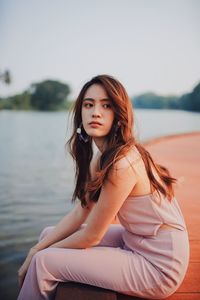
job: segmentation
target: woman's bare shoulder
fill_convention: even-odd
[[[141,156],[139,152],[135,146],[133,147],[131,147],[126,154],[115,163],[115,169],[123,168],[134,167],[140,160],[141,162]]]

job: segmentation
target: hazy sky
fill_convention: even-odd
[[[13,81],[10,86],[0,85],[0,95],[9,95],[23,91],[32,83],[47,79],[54,79],[69,83],[72,89],[72,96],[76,96],[83,84],[94,75],[102,73],[110,74],[118,78],[124,84],[130,96],[149,91],[153,91],[162,94],[181,94],[190,91],[200,80],[200,0],[54,0],[0,0],[0,70],[8,69],[12,72]]]

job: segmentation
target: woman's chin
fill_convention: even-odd
[[[107,136],[103,135],[91,134],[90,136],[94,139],[102,139],[106,137]]]
[[[85,133],[88,133],[86,134],[93,138],[102,138],[106,136],[107,135],[93,130],[89,130]]]

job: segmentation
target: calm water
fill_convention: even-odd
[[[63,112],[22,112],[0,111],[0,224],[1,228],[0,235],[0,299],[16,299],[17,291],[17,278],[16,273],[26,254],[29,248],[36,240],[43,227],[54,224],[68,211],[71,209],[70,197],[73,190],[74,175],[73,165],[70,157],[66,153],[64,146],[70,133],[70,121],[68,115]],[[136,130],[136,134],[141,141],[168,134],[200,130],[200,121],[199,114],[181,111],[155,110],[135,110]]]

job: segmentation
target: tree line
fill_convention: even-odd
[[[29,88],[23,92],[19,94],[12,96],[4,98],[0,98],[0,109],[28,110],[47,111],[54,111],[68,109],[71,103],[68,99],[68,95],[70,94],[70,88],[68,84],[62,83],[58,81],[52,80],[47,80],[40,82],[31,84]]]
[[[41,82],[31,84],[29,88],[23,92],[19,94],[12,96],[8,97],[0,98],[0,109],[29,110],[49,111],[66,110],[70,108],[73,102],[68,99],[71,89],[68,84],[53,80],[46,80]],[[198,83],[191,92],[178,97],[179,96],[161,96],[154,93],[146,93],[131,98],[132,103],[135,108],[142,108],[149,109],[147,108],[160,109],[179,109],[200,112],[200,83]],[[0,78],[1,81],[2,78],[8,84],[10,79],[8,74],[4,72]]]
[[[200,112],[200,83],[198,83],[190,93],[187,93],[180,96],[161,96],[154,93],[147,93],[133,97],[132,99],[132,103],[135,108],[139,108],[150,109],[148,108],[157,109],[174,109],[187,110],[196,112]]]

